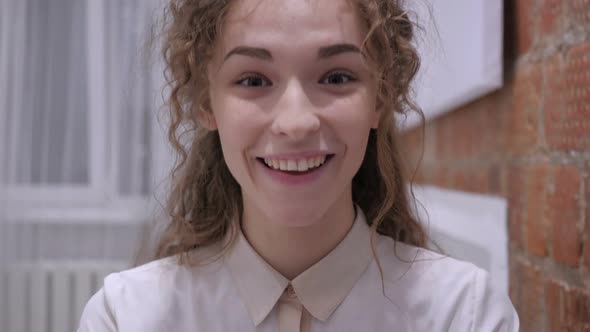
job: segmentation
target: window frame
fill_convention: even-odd
[[[88,138],[88,184],[1,184],[0,189],[0,197],[3,207],[0,211],[0,217],[9,221],[17,221],[41,223],[69,223],[92,222],[132,223],[145,221],[160,204],[153,195],[123,195],[118,192],[119,185],[118,130],[111,129],[117,124],[116,114],[108,114],[111,105],[106,101],[107,85],[105,66],[96,64],[106,64],[106,57],[105,14],[104,1],[86,1],[86,38],[87,54],[86,65],[88,69],[88,114],[87,118]],[[162,170],[170,159],[161,155],[165,151],[162,133],[156,132],[160,129],[155,118],[151,117],[149,123],[151,134],[151,155],[150,166],[154,174],[159,170],[158,175],[162,175]],[[4,164],[9,161],[5,154],[19,147],[0,144],[0,173],[12,169]],[[0,112],[0,118],[7,119],[0,122],[2,130],[8,126],[8,112]],[[26,12],[26,2],[23,1],[16,10]],[[2,29],[2,38],[12,38],[7,30]],[[8,26],[10,22],[3,20],[2,27]],[[152,78],[161,76],[152,73],[147,73]],[[148,192],[151,192],[154,186],[152,180]],[[16,140],[11,139],[11,145],[19,144]],[[8,67],[0,65],[0,69]],[[15,117],[14,121],[18,121],[19,117]]]

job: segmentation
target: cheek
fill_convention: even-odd
[[[227,93],[221,97],[212,102],[212,106],[214,110],[214,114],[217,122],[220,127],[225,127],[230,130],[240,128],[240,131],[247,131],[255,127],[259,126],[261,122],[264,122],[264,110],[261,105],[232,94]]]
[[[364,95],[360,95],[354,97],[343,99],[332,105],[330,110],[326,113],[329,118],[329,122],[332,123],[334,128],[342,134],[345,135],[348,141],[352,141],[361,137],[366,136],[374,123],[375,116],[377,113],[375,110],[375,105]]]
[[[247,172],[248,163],[251,156],[248,155],[249,151],[255,144],[258,138],[264,131],[264,120],[260,113],[247,103],[243,101],[239,101],[234,98],[226,97],[225,99],[216,101],[212,103],[213,111],[217,125],[224,157],[229,168],[233,176],[240,182],[243,173]]]
[[[241,142],[243,138],[247,137],[247,136],[250,131],[249,127],[252,125],[248,122],[249,117],[247,108],[231,97],[226,97],[215,100],[212,104],[213,111],[219,132],[222,139],[222,144],[232,144],[232,147]]]
[[[370,131],[373,126],[376,112],[373,104],[369,103],[366,98],[349,99],[337,106],[330,114],[330,122],[337,133],[338,137],[344,144],[346,148],[347,159],[350,167],[355,168],[360,167],[365,153]]]
[[[245,182],[248,173],[247,168],[247,161],[245,158],[243,140],[240,138],[243,137],[243,133],[231,128],[229,125],[225,127],[219,127],[218,131],[220,138],[222,152],[225,163],[233,178],[237,181],[239,185],[243,187],[247,183]]]
[[[240,132],[238,125],[240,120],[238,113],[231,111],[231,103],[228,103],[226,99],[212,98],[211,106],[217,127],[224,159],[230,171],[236,180],[239,178],[238,170],[240,169],[237,166],[241,157],[240,151],[242,147],[240,144],[240,136],[244,134]]]

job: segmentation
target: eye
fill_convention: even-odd
[[[355,81],[357,80],[351,75],[343,72],[332,72],[327,75],[320,80],[320,84],[325,84],[340,85]]]
[[[272,84],[269,80],[264,77],[263,76],[254,74],[255,75],[249,75],[242,78],[236,82],[236,84],[247,87],[262,87],[271,86]]]

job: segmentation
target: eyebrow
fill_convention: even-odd
[[[239,46],[232,49],[224,58],[224,63],[231,55],[241,55],[256,58],[267,61],[272,61],[273,59],[271,52],[267,49],[254,47],[244,46]],[[344,43],[321,47],[318,51],[317,55],[318,59],[324,59],[345,53],[361,53],[360,49],[356,45]]]
[[[338,44],[322,47],[318,51],[318,58],[323,59],[338,55],[344,53],[361,53],[360,48],[355,45],[351,44],[347,44]]]
[[[225,62],[230,56],[235,55],[240,55],[258,58],[262,60],[271,61],[272,59],[272,54],[267,50],[263,48],[250,47],[246,46],[238,46],[230,51],[224,58]]]

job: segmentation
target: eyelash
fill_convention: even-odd
[[[320,81],[320,82],[324,82],[325,80],[329,78],[337,75],[345,78],[348,80],[342,83],[334,84],[335,85],[342,85],[348,83],[357,81],[356,80],[356,78],[352,75],[348,73],[340,71],[333,71],[324,76]],[[328,84],[330,83],[326,83],[324,84]]]
[[[248,74],[235,82],[236,85],[240,85],[246,87],[263,87],[272,86],[272,82],[263,76],[258,74]],[[329,73],[320,79],[320,83],[325,84],[331,84],[329,83],[321,83],[329,78],[337,75],[345,78],[345,82],[341,83],[334,83],[330,85],[341,85],[357,81],[357,79],[352,75],[348,73],[340,71],[334,71]],[[253,79],[258,79],[262,80],[264,85],[256,85],[254,86],[243,83]]]
[[[269,86],[273,84],[267,79],[263,76],[258,74],[249,74],[245,76],[236,81],[235,84],[247,87],[260,87]],[[259,79],[268,84],[261,86],[253,86],[242,83],[244,82],[253,79]]]

